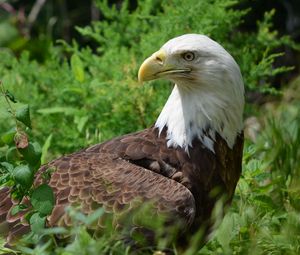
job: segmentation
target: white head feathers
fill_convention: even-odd
[[[174,147],[179,146],[188,149],[194,139],[198,138],[203,144],[207,148],[214,152],[214,139],[217,132],[227,143],[231,149],[234,145],[236,137],[241,131],[243,127],[243,123],[242,119],[244,104],[244,87],[242,77],[238,65],[229,53],[219,44],[206,36],[197,34],[187,34],[172,39],[162,46],[161,51],[166,52],[166,58],[165,62],[170,66],[175,66],[184,70],[188,70],[188,72],[174,73],[169,70],[165,71],[166,75],[159,77],[164,77],[174,82],[175,86],[169,98],[157,120],[155,126],[161,131],[167,126],[167,133],[168,145]]]

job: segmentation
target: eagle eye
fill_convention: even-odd
[[[182,57],[187,61],[191,61],[194,60],[195,56],[196,55],[192,52],[185,52],[187,53],[183,53]]]

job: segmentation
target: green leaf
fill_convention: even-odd
[[[44,171],[43,172],[41,175],[42,178],[44,182],[48,182],[50,179],[53,172],[55,172],[56,168],[54,167],[50,167],[48,168]]]
[[[71,107],[62,107],[59,106],[55,107],[39,109],[37,112],[43,114],[49,114],[64,113],[66,115],[73,115],[77,113],[78,111],[78,109]]]
[[[40,143],[34,142],[30,142],[28,146],[27,147],[23,149],[19,149],[19,151],[23,156],[24,158],[30,165],[35,166],[38,164],[40,164],[41,154],[42,154],[42,150],[39,144]]]
[[[73,54],[71,58],[71,66],[73,74],[76,80],[80,82],[83,82],[85,78],[84,70],[84,66],[81,60],[78,55],[74,54]]]
[[[39,186],[33,191],[33,192],[31,196],[31,203],[34,209],[38,211],[40,213],[44,215],[49,215],[52,211],[54,204],[54,196],[52,188],[48,185],[47,184],[43,184]]]
[[[84,88],[76,87],[68,87],[70,88],[66,88],[61,91],[62,94],[68,93],[72,93],[80,95],[84,95],[85,91],[85,89]]]
[[[224,218],[221,225],[218,227],[216,238],[226,252],[227,251],[230,249],[229,243],[230,245],[230,241],[235,237],[233,236],[237,235],[237,229],[236,225],[238,221],[239,217],[238,214],[234,213],[228,213]]]
[[[1,168],[0,166],[1,169],[5,169],[7,172],[12,173],[14,168],[15,167],[11,164],[7,162],[1,162],[0,164]]]
[[[14,143],[14,137],[16,133],[16,132],[15,128],[14,128],[10,130],[1,135],[1,139],[0,137],[2,143],[9,145]]]
[[[16,119],[18,120],[28,127],[31,128],[30,112],[28,104],[21,107],[22,108],[17,109],[16,114]]]
[[[19,205],[14,206],[11,211],[11,215],[15,215],[21,211],[28,208],[26,205],[22,204],[17,204]]]
[[[258,195],[254,197],[254,199],[253,203],[257,204],[262,209],[263,207],[269,211],[275,210],[276,209],[276,205],[273,201],[271,197],[266,195]]]
[[[88,116],[78,117],[80,116],[75,116],[74,121],[75,124],[77,124],[77,128],[79,132],[82,132],[84,128],[84,127],[88,121],[89,119],[89,117]]]
[[[8,149],[6,153],[6,161],[10,162],[11,163],[15,163],[15,162],[20,160],[20,158],[21,160],[20,155],[16,147],[12,147]]]
[[[68,232],[68,230],[66,228],[62,227],[52,227],[50,228],[46,228],[41,231],[42,234],[45,235],[57,235],[61,234],[59,235],[67,234]]]
[[[17,103],[17,100],[16,100],[14,95],[10,92],[7,90],[5,91],[5,95],[11,102],[16,103]]]
[[[33,172],[28,165],[19,165],[21,166],[17,166],[13,171],[13,176],[16,182],[17,183],[21,185],[24,189],[26,189],[30,188],[33,182],[33,176],[34,176]]]
[[[36,233],[40,233],[45,227],[46,216],[42,215],[39,212],[35,212],[30,218],[30,220],[29,220],[32,232]]]
[[[52,134],[50,134],[47,138],[42,148],[41,160],[41,164],[45,164],[46,162],[46,158],[48,150],[51,144],[52,136]]]
[[[92,225],[95,222],[101,217],[102,217],[105,212],[104,208],[100,207],[102,208],[99,208],[92,213],[90,215],[86,216],[84,223],[88,226],[88,225]]]

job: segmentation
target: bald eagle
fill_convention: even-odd
[[[53,188],[56,202],[52,213],[47,219],[47,226],[70,225],[70,218],[65,210],[68,205],[78,205],[83,213],[90,214],[98,207],[104,207],[106,212],[113,214],[132,207],[138,197],[140,202],[151,201],[157,213],[166,212],[181,223],[181,228],[187,236],[202,228],[206,236],[212,224],[211,214],[217,201],[222,197],[226,197],[226,204],[231,202],[241,171],[243,144],[243,128],[244,86],[239,67],[231,55],[219,44],[206,36],[197,34],[186,34],[170,40],[143,62],[139,70],[138,77],[140,82],[158,79],[166,79],[175,84],[173,89],[155,124],[151,127],[135,133],[128,134],[59,158],[41,167],[36,176],[35,185],[42,184],[42,173],[49,168],[55,169],[48,183]],[[26,224],[22,223],[22,215],[12,215],[11,210],[13,204],[7,187],[1,190],[0,219],[9,226],[8,240],[26,229]]]

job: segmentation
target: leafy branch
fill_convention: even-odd
[[[8,107],[8,111],[15,123],[14,127],[3,134],[0,134],[0,148],[5,147],[5,156],[0,155],[0,173],[1,171],[0,185],[10,187],[11,197],[18,202],[12,209],[11,214],[14,215],[25,212],[25,219],[30,223],[31,229],[35,236],[39,236],[39,234],[44,227],[46,222],[46,217],[51,214],[54,204],[54,195],[51,187],[46,183],[49,179],[51,175],[43,174],[43,183],[38,186],[34,185],[34,177],[41,164],[41,159],[42,151],[40,146],[36,141],[29,139],[29,135],[26,131],[31,128],[30,110],[28,105],[23,105],[17,108],[13,107],[13,103],[17,103],[17,101],[12,93],[5,89],[3,84],[0,80],[0,91],[6,102]],[[47,173],[52,170],[49,169],[44,172]]]

